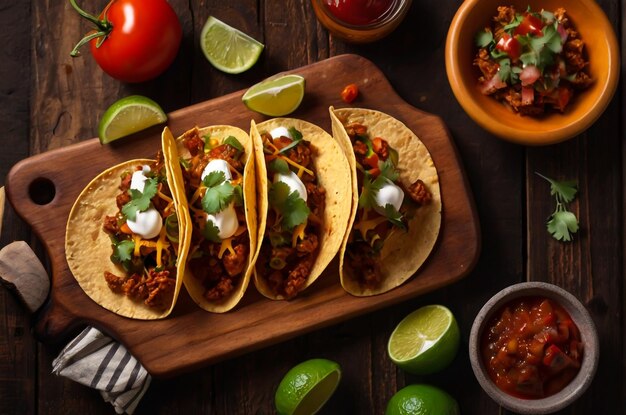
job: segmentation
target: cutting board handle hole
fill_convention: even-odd
[[[29,186],[29,196],[34,203],[38,205],[47,205],[55,198],[56,190],[53,182],[46,178],[36,178]]]

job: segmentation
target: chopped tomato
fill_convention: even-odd
[[[120,229],[123,233],[132,235],[133,233],[129,226],[128,225],[126,221],[124,224],[120,226]]]
[[[520,57],[521,51],[521,46],[519,42],[516,38],[509,35],[505,33],[500,39],[496,45],[496,49],[500,50],[506,53],[512,60],[516,60]]]
[[[541,76],[541,72],[537,66],[533,65],[528,65],[524,67],[519,75],[519,78],[522,84],[522,86],[526,86],[534,84]]]
[[[353,102],[357,97],[359,92],[358,87],[355,83],[347,85],[341,92],[341,97],[344,102],[349,103]]]
[[[523,36],[529,34],[534,35],[539,37],[543,36],[542,28],[543,26],[541,19],[529,13],[526,13],[522,21],[518,27],[514,30],[514,35],[521,35]]]
[[[560,111],[564,111],[565,108],[569,102],[570,98],[571,100],[572,93],[570,89],[566,87],[559,87],[558,92],[558,101],[557,106]]]
[[[368,167],[372,169],[378,168],[379,157],[378,156],[374,151],[371,155],[363,159],[363,164]]]
[[[372,147],[373,151],[377,154],[380,154],[383,149],[383,139],[379,137],[376,137],[372,139]]]

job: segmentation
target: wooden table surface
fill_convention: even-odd
[[[176,62],[158,79],[140,84],[123,84],[103,74],[86,50],[82,58],[72,59],[68,53],[87,29],[66,1],[31,0],[7,3],[0,8],[0,132],[0,185],[4,184],[8,170],[21,159],[95,136],[100,114],[117,98],[136,93],[149,96],[171,111],[248,87],[270,75],[344,53],[357,53],[378,65],[402,98],[416,107],[441,117],[449,128],[463,161],[476,201],[482,234],[482,253],[475,269],[460,281],[421,297],[172,379],[154,381],[137,409],[138,414],[214,413],[219,414],[272,414],[275,388],[288,369],[307,358],[324,357],[340,363],[344,378],[321,414],[382,414],[390,396],[408,383],[425,382],[442,387],[458,399],[463,414],[487,414],[506,413],[482,391],[470,367],[467,344],[473,319],[486,301],[501,288],[523,281],[548,281],[567,289],[586,305],[599,331],[601,348],[599,369],[589,390],[562,414],[623,413],[626,407],[626,341],[623,227],[624,126],[623,83],[605,113],[587,132],[564,143],[547,147],[529,148],[504,142],[483,131],[465,114],[454,98],[445,76],[444,47],[448,26],[461,1],[414,1],[405,22],[389,37],[372,45],[352,46],[330,36],[317,22],[309,0],[269,1],[197,1],[169,0],[183,25],[183,41]],[[28,315],[9,291],[0,290],[0,414],[35,414],[114,413],[97,392],[51,374],[51,362],[63,344],[44,345],[36,341],[31,330],[37,316]],[[410,375],[395,367],[386,354],[386,342],[396,323],[412,310],[431,303],[445,304],[456,314],[462,333],[461,348],[452,366],[437,374],[421,377]],[[211,67],[198,47],[200,29],[210,14],[261,40],[266,46],[259,63],[241,75],[226,75]],[[557,242],[547,233],[545,223],[555,204],[547,184],[534,173],[579,182],[579,196],[571,206],[582,227],[572,243]],[[16,240],[26,240],[46,262],[41,244],[7,204],[0,239],[0,247]],[[625,0],[600,0],[617,34],[624,31]],[[86,10],[99,11],[106,1],[89,0],[80,3]]]

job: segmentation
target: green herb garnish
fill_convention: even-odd
[[[284,160],[280,158],[275,158],[268,166],[270,170],[276,173],[285,174],[289,174],[290,170],[287,162]]]
[[[291,137],[293,141],[289,144],[281,149],[279,153],[284,153],[294,147],[298,145],[303,138],[303,137],[300,131],[299,131],[294,127],[290,127],[288,130]]]
[[[202,183],[207,189],[201,201],[203,211],[210,214],[215,214],[225,209],[234,199],[234,186],[228,181],[226,181],[224,173],[221,171],[213,171],[204,178]]]
[[[219,243],[221,242],[221,238],[219,236],[219,229],[211,220],[207,220],[207,221],[203,229],[203,236],[208,240],[212,242]]]
[[[243,152],[244,150],[243,146],[241,144],[233,135],[227,137],[223,139],[223,144],[227,144],[231,146],[240,152]]]
[[[537,173],[536,174],[549,182],[551,186],[551,195],[555,196],[556,202],[556,207],[554,211],[547,222],[547,229],[556,240],[571,241],[572,237],[571,234],[576,233],[579,228],[578,220],[574,214],[567,210],[566,204],[573,201],[577,193],[577,184],[573,181],[556,181]]]
[[[122,212],[129,220],[135,221],[137,212],[141,212],[146,210],[149,208],[151,200],[157,193],[157,180],[150,178],[145,181],[143,192],[136,189],[130,189],[131,200],[122,207]]]
[[[290,192],[289,186],[282,182],[277,182],[272,184],[269,190],[269,205],[273,208],[281,215],[281,223],[286,229],[291,230],[297,226],[305,222],[310,213],[310,210],[297,191]]]

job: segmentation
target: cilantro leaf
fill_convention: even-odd
[[[383,177],[387,179],[392,182],[396,181],[399,176],[399,172],[395,168],[390,158],[381,163],[379,163],[379,167],[381,172],[379,177]]]
[[[494,40],[493,35],[493,34],[490,29],[487,29],[480,31],[476,34],[475,39],[475,43],[479,48],[483,48],[487,46]]]
[[[539,176],[548,181],[551,185],[551,195],[556,196],[559,201],[566,203],[570,203],[575,197],[577,193],[577,186],[575,181],[557,181],[544,176],[538,173],[535,173]]]
[[[553,214],[547,224],[548,231],[552,234],[554,238],[558,240],[571,241],[571,233],[576,233],[579,229],[577,218],[572,212],[566,211],[558,211]]]
[[[406,227],[402,220],[402,214],[397,210],[395,208],[392,204],[387,204],[384,208],[384,215],[393,225],[398,227],[406,231]]]
[[[221,184],[207,188],[201,202],[203,210],[207,213],[214,214],[223,210],[234,200],[234,186],[229,182],[224,182]]]
[[[227,137],[223,139],[223,144],[227,144],[231,146],[240,152],[243,152],[244,150],[243,146],[241,144],[233,135]]]
[[[293,126],[288,129],[290,135],[294,141],[298,141],[302,140],[303,136],[301,132],[294,127]]]
[[[207,220],[205,225],[203,229],[203,236],[208,240],[212,242],[218,243],[222,242],[219,236],[219,229],[211,220]]]
[[[113,253],[110,258],[112,262],[117,263],[123,263],[132,260],[132,253],[135,247],[135,243],[131,240],[123,240],[113,244]]]
[[[311,212],[303,199],[299,195],[297,191],[290,192],[289,186],[282,182],[277,182],[272,184],[269,190],[269,204],[282,216],[281,223],[284,227],[290,230],[305,222]]]
[[[122,207],[121,211],[127,218],[133,221],[136,219],[137,212],[141,212],[146,210],[149,208],[151,200],[157,193],[157,180],[150,178],[145,181],[143,193],[136,189],[130,189],[131,200]]]
[[[222,183],[226,180],[225,178],[225,174],[221,171],[213,171],[206,175],[202,181],[202,183],[205,187],[210,188],[214,186],[218,185]]]
[[[282,174],[289,174],[290,169],[289,168],[288,164],[285,160],[280,158],[276,158],[268,166],[270,170],[271,171]]]
[[[577,191],[576,183],[572,181],[564,181],[560,182],[549,178],[538,173],[535,173],[550,183],[551,187],[551,195],[556,197],[556,206],[555,210],[550,217],[547,223],[547,228],[553,237],[558,240],[571,241],[571,234],[577,232],[579,228],[578,220],[575,215],[567,210],[566,203],[573,201],[576,195]]]
[[[372,181],[372,176],[366,173],[364,176],[361,191],[359,198],[359,207],[364,208],[373,208],[377,205],[375,199],[378,192],[384,184],[384,180],[380,180],[379,181],[380,177]]]

